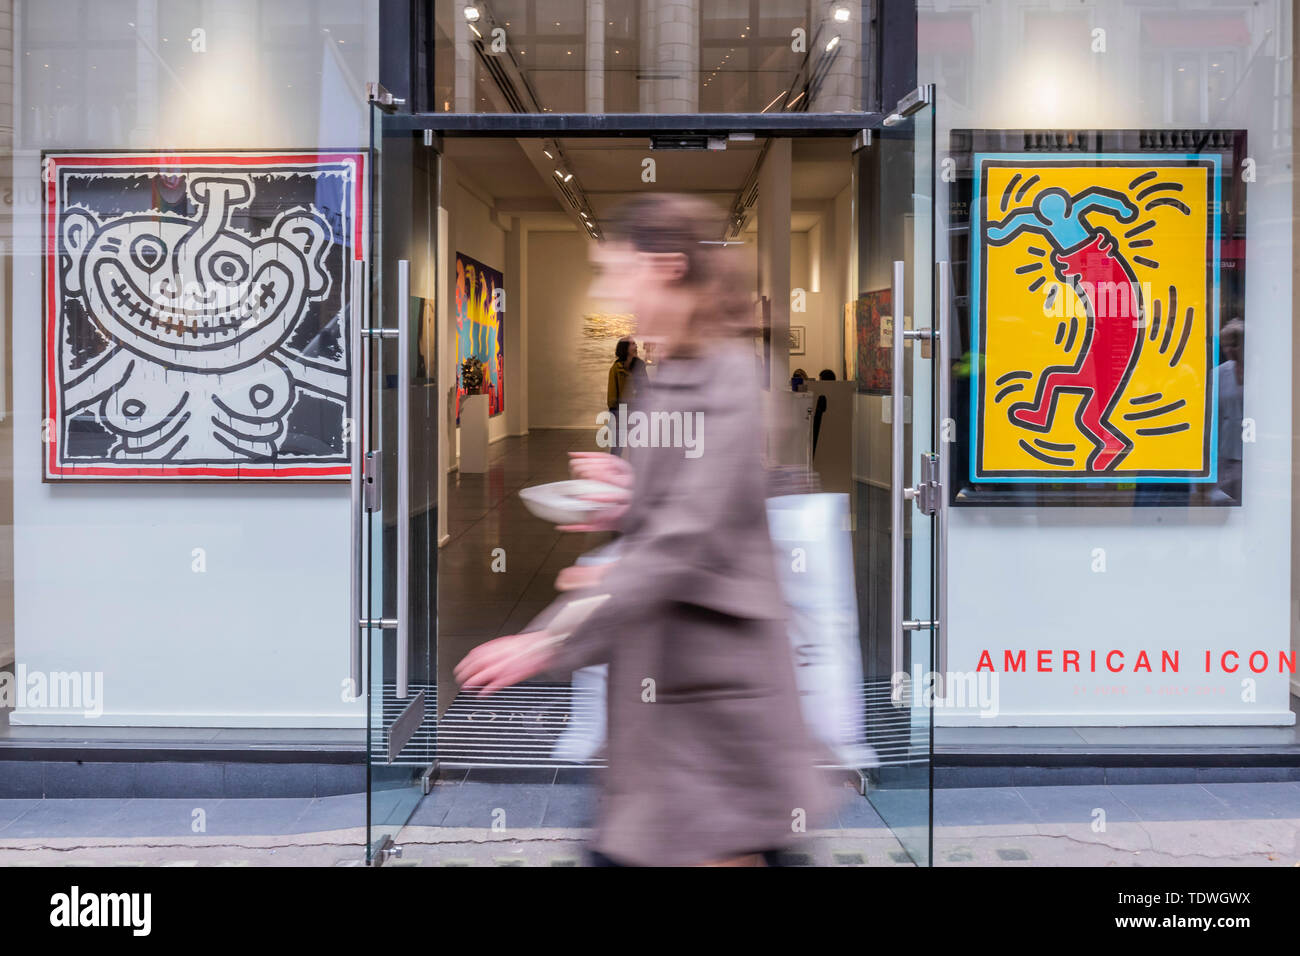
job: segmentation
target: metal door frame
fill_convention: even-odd
[[[911,112],[911,101],[924,87],[901,100],[897,112],[745,114],[561,114],[389,112],[386,119],[393,131],[424,131],[425,144],[441,153],[443,137],[509,138],[584,137],[650,138],[666,134],[727,137],[736,133],[751,133],[755,136],[793,138],[863,137],[864,145],[878,131]],[[940,671],[946,658],[946,634],[941,622],[946,622],[946,547],[948,450],[943,441],[937,441],[939,485],[932,490],[936,497],[935,588],[934,621],[905,623],[912,629],[918,624],[931,625],[932,663]],[[940,392],[934,399],[936,436],[948,412],[946,368],[942,361],[948,352],[948,311],[950,307],[950,263],[937,260],[937,242],[932,251],[937,287],[934,303],[935,377]],[[931,800],[930,817],[931,835],[933,824],[933,740],[931,735],[929,762]],[[912,499],[920,489],[904,488],[901,481],[893,490],[895,497]],[[904,624],[899,613],[893,617],[894,640],[900,639]],[[354,477],[354,494],[359,494],[365,478],[359,466]],[[398,604],[398,620],[383,624],[400,628],[400,621],[410,610]],[[891,588],[901,587],[901,575],[895,574]],[[368,388],[357,392],[364,402],[369,400]],[[900,322],[895,324],[895,335],[902,331]],[[441,203],[441,182],[436,199]]]

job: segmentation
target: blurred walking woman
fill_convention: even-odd
[[[598,274],[591,296],[637,316],[638,338],[658,342],[659,373],[639,408],[650,421],[684,422],[677,442],[631,442],[626,459],[604,454],[575,454],[574,476],[600,479],[626,490],[606,496],[599,518],[571,530],[621,530],[618,561],[565,569],[556,585],[568,593],[523,633],[480,645],[457,666],[460,683],[486,694],[546,671],[562,673],[608,661],[608,769],[594,847],[599,861],[621,865],[758,865],[765,853],[789,847],[802,820],[812,827],[831,799],[814,770],[818,753],[803,724],[766,516],[760,394],[752,352],[751,307],[723,246],[703,243],[719,236],[717,211],[693,199],[662,195],[637,199],[605,226],[608,239],[592,251]],[[593,612],[574,624],[577,599],[604,597]]]

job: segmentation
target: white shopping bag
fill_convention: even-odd
[[[788,626],[802,711],[810,732],[827,747],[842,766],[863,769],[879,766],[875,752],[865,743],[863,685],[847,494],[800,494],[768,498],[767,511],[780,582],[789,614]],[[607,666],[601,665],[581,669],[572,674],[573,700],[570,722],[553,747],[552,756],[577,763],[590,759],[604,745],[606,726]],[[601,563],[617,556],[613,549],[583,555],[578,564]]]
[[[776,550],[778,574],[789,613],[789,629],[803,713],[811,733],[829,748],[843,766],[858,768],[879,766],[874,751],[865,743],[863,685],[848,499],[846,494],[815,493],[768,498],[767,509],[771,536]]]
[[[592,758],[604,744],[606,728],[607,665],[602,664],[580,669],[572,674],[572,701],[568,723],[552,748],[552,757],[573,762],[584,762]],[[617,559],[620,544],[617,540],[580,556],[574,563],[580,566],[604,564]]]

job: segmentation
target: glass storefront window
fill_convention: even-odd
[[[1167,4],[921,3],[918,57],[937,85],[939,194],[936,205],[954,281],[952,505],[948,533],[946,668],[951,682],[986,678],[997,683],[995,707],[940,707],[935,720],[959,747],[995,739],[974,728],[1057,727],[995,737],[1008,746],[1165,746],[1268,745],[1291,739],[1296,706],[1294,407],[1293,303],[1292,6],[1288,3],[1231,3],[1174,11]],[[1111,279],[1134,310],[1121,315],[1099,290]],[[1231,729],[1170,733],[1170,727]]]
[[[0,609],[0,658],[24,693],[6,697],[0,734],[6,747],[79,740],[91,746],[189,746],[224,738],[233,745],[293,749],[308,740],[361,752],[365,711],[356,686],[349,687],[349,348],[344,330],[361,319],[351,295],[365,258],[369,122],[363,82],[377,71],[378,7],[374,2],[135,3],[118,0],[15,2],[0,28],[10,140],[4,143],[4,431],[7,449],[0,493],[6,504],[3,562],[13,577]],[[130,797],[170,771],[164,761],[150,773],[121,773],[94,796]]]
[[[870,23],[870,4],[821,0],[558,0],[540,4],[498,1],[487,3],[436,0],[435,45],[444,58],[434,82],[434,107],[443,112],[681,113],[836,112],[870,109],[872,76],[864,54]]]

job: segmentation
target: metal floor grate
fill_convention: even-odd
[[[582,693],[566,683],[528,683],[505,689],[485,700],[459,694],[438,725],[435,685],[410,684],[411,696],[424,689],[427,702],[426,717],[396,760],[395,764],[429,766],[436,758],[444,767],[516,767],[521,768],[604,767],[602,757],[581,762],[553,755],[563,731],[578,721],[591,719],[582,713]],[[911,726],[911,710],[891,706],[889,679],[863,682],[862,698],[865,715],[865,744],[873,749],[881,766],[923,765],[929,758],[929,728]],[[396,699],[394,685],[384,685],[383,726],[388,727],[410,701]]]

